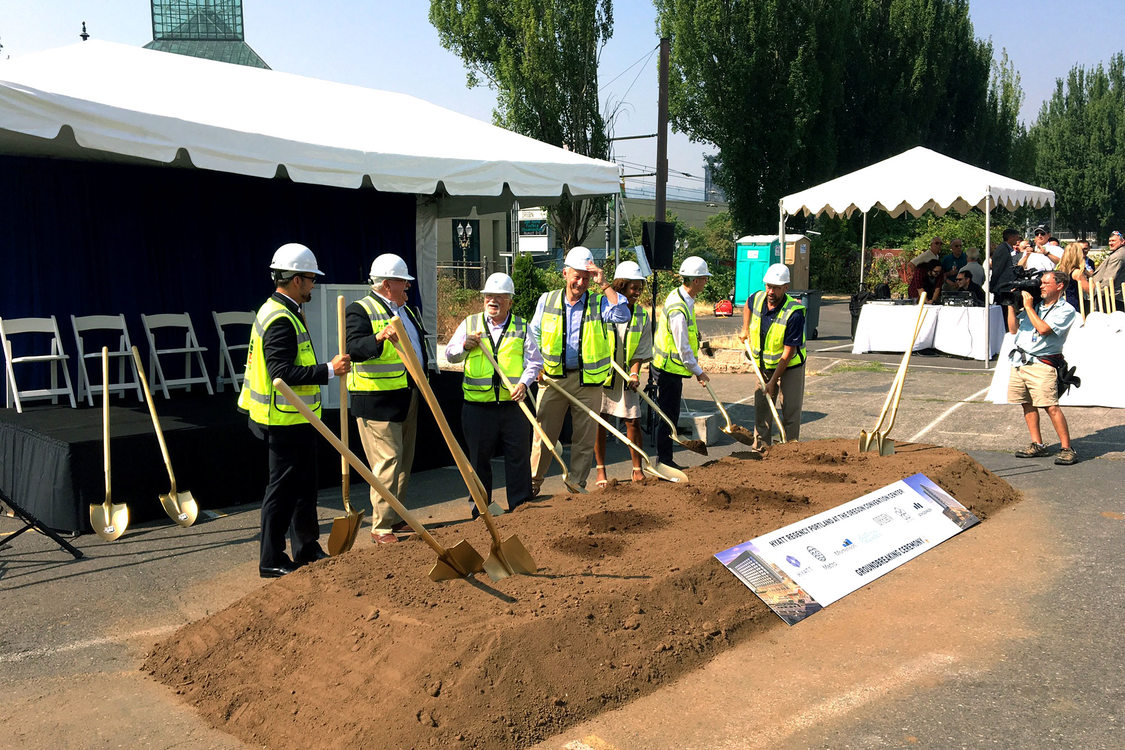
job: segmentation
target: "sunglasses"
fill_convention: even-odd
[[[1115,230],[1110,233],[1110,236],[1115,236],[1121,239],[1125,240],[1125,238],[1120,231]]]
[[[1033,233],[1036,236],[1045,236],[1047,232],[1041,231],[1037,231]]]
[[[298,274],[299,277],[307,280],[315,282],[317,280],[317,276],[313,274]]]

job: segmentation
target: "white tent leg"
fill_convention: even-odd
[[[432,305],[423,303],[422,316],[422,323],[429,333],[426,346],[431,352],[436,351],[437,335],[437,274],[436,267],[438,239],[437,234],[438,205],[433,197],[418,195],[416,203],[416,255],[419,292],[422,300],[433,300]],[[437,358],[431,356],[430,361],[433,368],[437,370]]]
[[[862,291],[864,284],[865,253],[867,230],[867,212],[864,212],[862,225],[861,244],[860,274],[858,291]]]
[[[991,265],[990,261],[986,263],[985,294],[985,311],[984,318],[985,336],[984,369],[989,369],[991,357],[991,346],[990,335],[991,331],[990,316],[991,294],[987,291],[988,287]],[[991,259],[990,244],[991,188],[985,198],[985,258]]]
[[[779,261],[784,262],[786,250],[785,223],[785,212],[779,200],[779,240],[781,257]]]

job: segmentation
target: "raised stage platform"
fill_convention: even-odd
[[[88,505],[105,502],[101,407],[40,406],[26,406],[22,415],[11,409],[0,409],[0,488],[48,527],[68,533],[90,533]],[[245,415],[235,408],[235,397],[229,390],[217,395],[174,393],[170,401],[158,396],[156,402],[179,489],[190,490],[203,510],[261,501],[267,479],[267,461],[264,443],[252,435]],[[124,398],[114,396],[110,416],[113,502],[128,504],[133,522],[166,517],[157,497],[169,491],[169,481],[147,408],[131,394]],[[422,405],[414,469],[419,471],[452,464],[452,459],[428,409]],[[461,375],[450,371],[431,380],[455,434],[460,435]],[[319,477],[321,488],[340,484],[339,455],[324,441],[318,441]],[[366,503],[365,483],[353,472],[352,483],[363,507]],[[350,447],[362,458],[364,453],[352,418]],[[335,430],[339,424],[338,411],[325,411],[324,419]]]

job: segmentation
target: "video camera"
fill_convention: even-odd
[[[1023,307],[1021,292],[1026,291],[1033,297],[1034,304],[1038,304],[1041,298],[1040,279],[1044,272],[1040,270],[1031,270],[1017,266],[1014,270],[1015,279],[998,286],[996,293],[996,303],[1005,306]]]

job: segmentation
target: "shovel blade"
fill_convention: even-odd
[[[658,461],[654,462],[643,467],[645,473],[662,480],[678,483],[688,483],[688,476],[682,471],[663,464]]]
[[[858,445],[860,452],[866,452],[870,450],[871,443],[875,433],[868,433],[865,431],[861,431]]]
[[[880,456],[889,456],[895,454],[895,444],[894,440],[884,436],[879,442],[878,447]]]
[[[182,527],[190,527],[196,521],[199,511],[198,505],[192,496],[190,492],[178,492],[160,495],[160,502],[166,513],[175,523]]]
[[[737,441],[747,445],[754,446],[754,440],[753,434],[745,428],[739,425],[732,424],[729,428],[724,428],[723,431],[732,437]]]
[[[701,455],[707,456],[708,452],[706,444],[704,441],[695,439],[679,439],[677,441],[680,445],[689,450]]]
[[[587,490],[571,480],[567,477],[563,477],[564,484],[571,493],[576,494],[588,494]]]
[[[346,515],[334,518],[327,543],[327,551],[330,556],[335,556],[351,550],[356,538],[364,516],[364,511],[354,511]]]
[[[454,546],[446,549],[444,554],[440,556],[438,561],[431,570],[429,576],[434,581],[445,580],[456,578],[464,578],[472,574],[483,570],[484,559],[466,540],[462,540]]]
[[[106,505],[90,505],[90,519],[91,525],[97,535],[107,541],[113,541],[119,538],[125,531],[129,522],[129,514],[127,504],[111,504],[107,501]]]

